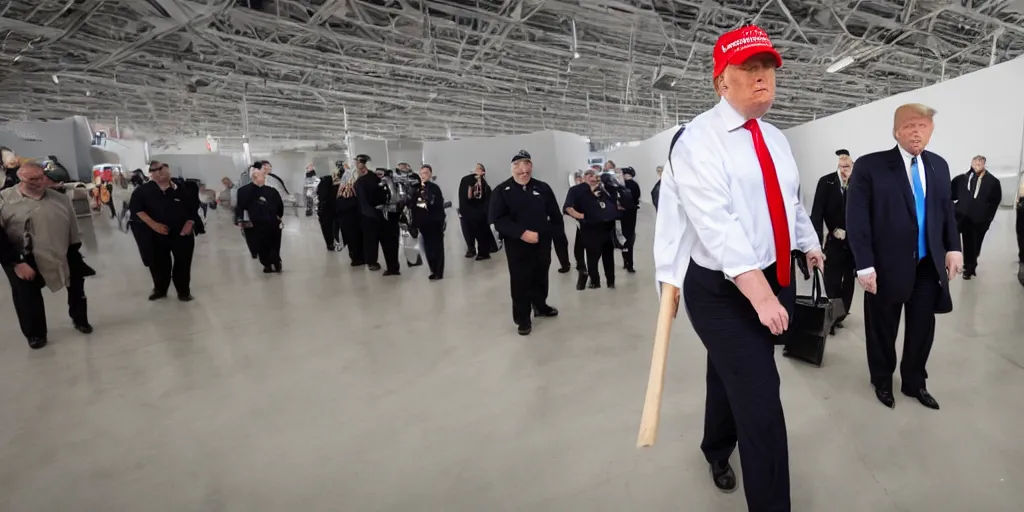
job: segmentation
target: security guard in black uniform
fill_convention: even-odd
[[[846,235],[846,211],[847,187],[854,163],[847,150],[842,149],[835,152],[839,159],[836,172],[828,174],[820,178],[816,190],[810,218],[817,234],[824,247],[825,260],[824,283],[827,296],[831,298],[841,298],[844,308],[842,315],[833,325],[831,334],[835,334],[835,329],[843,327],[843,321],[849,313],[855,287],[856,278],[853,257]],[[823,237],[822,232],[823,222],[828,234]]]
[[[601,288],[600,272],[598,268],[598,260],[602,261],[605,270],[607,287],[615,288],[614,259],[614,223],[618,215],[616,198],[606,190],[594,171],[588,170],[584,176],[585,183],[573,187],[568,194],[563,209],[567,214],[580,222],[581,239],[586,250],[587,268],[590,281],[589,288]],[[582,289],[582,280],[577,284],[577,289]]]
[[[520,335],[528,335],[532,331],[531,310],[538,317],[557,317],[558,311],[547,304],[548,286],[548,274],[551,262],[552,234],[560,229],[564,233],[562,214],[552,190],[548,184],[532,178],[532,162],[529,152],[521,150],[512,159],[512,177],[495,187],[489,210],[489,222],[493,224],[505,242],[510,278],[514,320]]]
[[[629,204],[620,204],[623,208],[620,219],[622,234],[625,238],[625,243],[622,249],[625,270],[630,273],[635,273],[634,266],[634,247],[636,239],[636,233],[637,217],[640,206],[641,189],[635,179],[636,171],[631,167],[626,167],[622,169],[625,189],[629,190],[631,196]]]
[[[399,275],[398,249],[400,237],[397,215],[386,216],[384,210],[388,202],[389,189],[378,173],[369,171],[365,164],[371,160],[368,155],[357,155],[356,166],[360,176],[355,183],[355,196],[358,201],[361,218],[361,225],[364,238],[365,262],[370,270],[377,271],[381,268],[378,262],[379,252],[383,250],[386,266],[384,276]]]

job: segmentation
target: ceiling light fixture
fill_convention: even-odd
[[[58,75],[52,75],[52,77],[51,77],[54,84],[58,84],[59,86],[59,80],[57,76]]]
[[[855,62],[854,58],[850,56],[846,56],[830,65],[826,70],[827,73],[835,73],[839,72],[847,67],[851,65]]]

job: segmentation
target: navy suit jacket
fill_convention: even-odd
[[[910,299],[916,278],[918,229],[914,197],[901,152],[897,146],[890,150],[866,155],[856,161],[848,188],[846,219],[847,238],[858,270],[874,267],[877,275],[877,298],[889,303],[906,303]],[[950,174],[947,162],[936,154],[924,150],[920,159],[925,168],[926,190],[925,212],[928,259],[934,264],[940,280],[941,291],[936,300],[936,312],[943,313],[953,310],[945,267],[945,256],[948,251],[962,251],[957,229],[950,188]]]

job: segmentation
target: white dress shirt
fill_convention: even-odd
[[[912,162],[915,157],[905,150],[901,146],[897,145],[903,160],[910,190],[917,200],[913,185],[912,166]],[[925,166],[919,154],[917,158],[918,175],[921,181],[922,186],[922,190],[927,196],[927,184]],[[865,276],[875,272],[875,267],[869,267],[857,270],[857,276]]]
[[[669,163],[665,164],[655,230],[654,251],[657,281],[681,288],[690,259],[708,269],[722,271],[729,280],[751,270],[765,269],[776,261],[776,251],[761,167],[756,154],[751,132],[743,127],[746,120],[723,98],[718,105],[695,118],[688,124],[672,150]],[[786,209],[791,247],[807,252],[820,248],[817,235],[799,197],[800,180],[796,163],[787,139],[776,127],[759,120],[759,124],[775,165]]]

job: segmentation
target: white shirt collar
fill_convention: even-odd
[[[727,100],[723,97],[715,108],[718,111],[727,131],[731,132],[743,127],[746,122],[746,118],[731,106]]]
[[[898,144],[897,146],[902,156],[906,162],[910,162],[915,158],[914,155],[913,155],[908,152]]]

